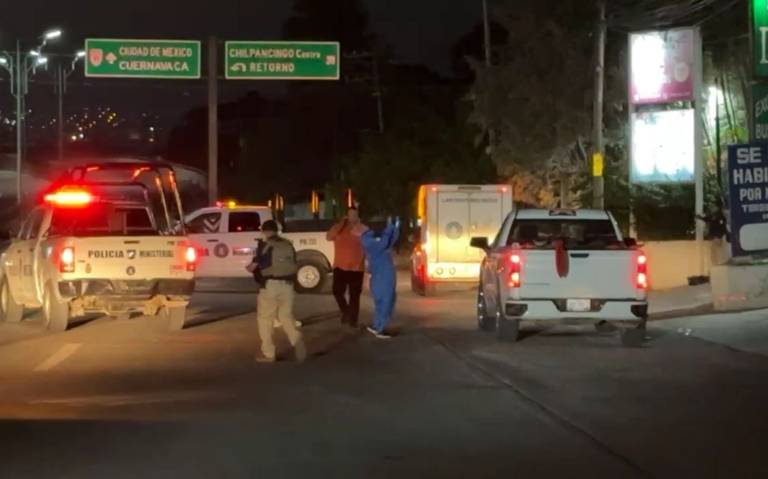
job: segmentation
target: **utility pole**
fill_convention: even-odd
[[[17,136],[16,167],[17,179],[16,177],[17,199],[17,203],[21,205],[23,196],[22,167],[23,161],[25,117],[24,104],[24,97],[26,94],[27,85],[26,78],[26,61],[22,62],[21,47],[20,41],[17,40],[16,57],[16,130]]]
[[[490,71],[492,64],[491,39],[488,8],[487,4],[487,0],[482,0],[483,13],[484,41],[485,63],[488,71],[487,74],[490,75]],[[488,139],[489,143],[488,148],[488,152],[491,157],[493,156],[494,136],[494,130],[489,125],[488,130]]]
[[[603,118],[604,102],[605,51],[606,41],[606,7],[605,0],[598,0],[598,16],[596,28],[595,39],[594,95],[593,116],[593,146],[592,163],[593,185],[593,209],[605,209],[604,158]]]
[[[487,0],[483,0],[482,4],[483,8],[483,14],[484,36],[484,44],[485,58],[486,66],[491,67],[491,43],[490,30],[488,10],[487,4]]]
[[[383,133],[385,129],[385,123],[382,85],[377,55],[375,53],[361,52],[354,52],[344,55],[344,59],[348,61],[347,65],[355,64],[360,65],[365,65],[363,74],[351,67],[345,75],[345,81],[349,83],[362,83],[367,84],[371,82],[373,91],[372,96],[376,97],[377,105],[377,127],[379,133]],[[370,69],[367,63],[370,62]]]
[[[378,124],[379,128],[379,133],[382,134],[384,133],[384,125],[383,102],[383,97],[382,93],[380,76],[379,72],[378,59],[375,55],[372,55],[373,68],[375,95],[377,99]]]
[[[218,196],[218,61],[217,56],[218,44],[216,36],[210,36],[208,40],[208,148],[208,189],[209,203],[214,204]]]

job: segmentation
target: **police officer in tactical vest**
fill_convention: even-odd
[[[248,267],[261,287],[259,292],[257,318],[263,356],[257,356],[256,362],[274,362],[276,358],[276,351],[273,338],[274,332],[273,324],[276,319],[280,322],[294,350],[297,361],[302,362],[306,357],[306,350],[301,333],[297,328],[293,312],[294,296],[295,298],[294,285],[297,271],[296,252],[291,242],[279,236],[276,222],[269,220],[262,225],[263,240],[260,240],[257,250],[252,262]]]

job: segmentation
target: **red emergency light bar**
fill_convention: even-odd
[[[65,187],[53,192],[45,195],[44,200],[47,203],[60,207],[79,208],[88,206],[95,201],[94,197],[89,191],[79,188],[69,188]]]

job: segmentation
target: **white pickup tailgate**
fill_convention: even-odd
[[[187,270],[186,253],[188,242],[185,238],[160,236],[154,237],[115,237],[72,238],[59,242],[62,248],[67,246],[74,247],[75,265],[75,272],[62,274],[67,279],[146,279],[169,278],[185,279],[193,277],[194,273]]]
[[[568,251],[569,268],[568,275],[562,278],[558,275],[554,250],[527,250],[520,253],[522,263],[521,286],[519,290],[520,298],[529,299],[633,299],[636,295],[637,252],[625,250],[582,251],[576,250]]]

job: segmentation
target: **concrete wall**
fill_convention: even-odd
[[[768,307],[768,264],[742,266],[732,265],[720,265],[712,267],[711,280],[712,296],[715,309],[721,311],[751,309]]]
[[[718,247],[711,242],[704,242],[704,272],[700,271],[698,254],[695,241],[676,241],[644,242],[642,250],[647,254],[649,262],[649,273],[651,288],[655,290],[668,289],[688,285],[688,277],[695,276],[702,274],[708,275],[713,263],[719,262],[715,258]]]

